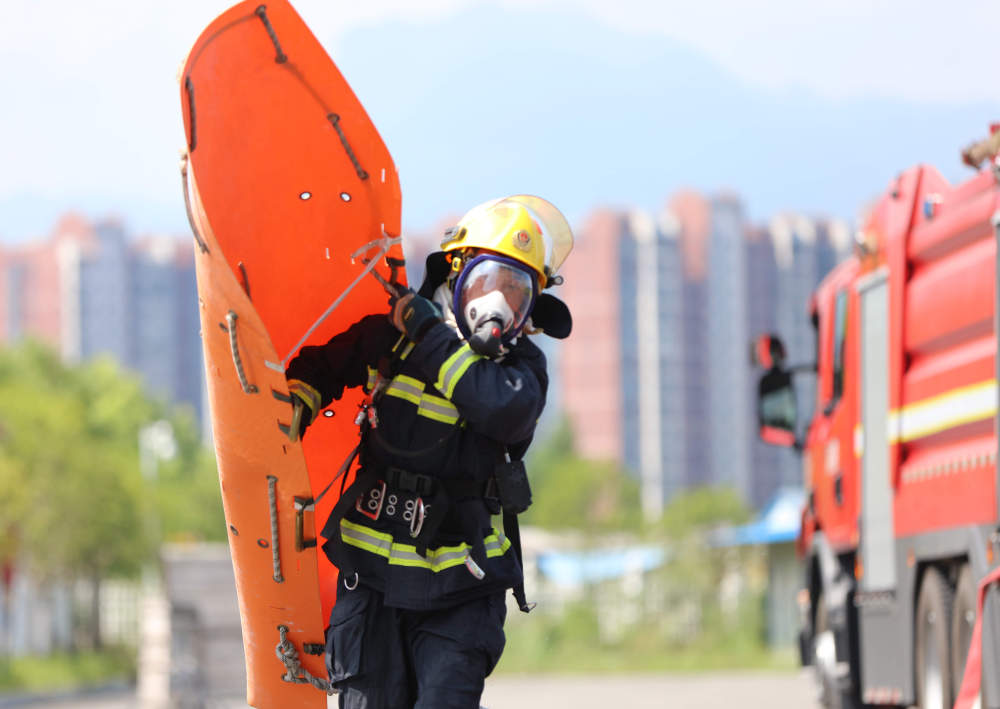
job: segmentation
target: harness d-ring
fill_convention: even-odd
[[[352,591],[356,589],[359,583],[359,577],[357,571],[354,574],[354,580],[353,585],[348,584],[347,579],[343,579],[344,586],[347,590]]]
[[[410,534],[411,538],[416,538],[420,534],[424,522],[426,509],[423,501],[421,497],[417,497],[414,511],[410,521]]]

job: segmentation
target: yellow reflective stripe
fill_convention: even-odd
[[[303,400],[310,409],[314,418],[320,406],[322,399],[321,395],[314,387],[303,381],[295,379],[288,380],[289,392],[296,395]]]
[[[417,413],[422,416],[445,423],[455,424],[459,419],[459,412],[449,400],[427,394],[425,394],[421,397]]]
[[[372,391],[375,387],[377,382],[378,376],[378,370],[369,366],[367,369],[368,373],[368,377],[365,389],[368,391]]]
[[[404,349],[400,356],[400,360],[405,360],[409,355],[415,347],[415,343],[411,341]]]
[[[342,519],[341,524],[341,535],[344,543],[384,557],[389,558],[392,541],[391,535]]]
[[[452,397],[454,390],[461,378],[472,364],[484,358],[472,351],[468,343],[464,343],[456,352],[449,356],[441,366],[435,387],[449,399]]]
[[[459,421],[459,412],[447,399],[424,393],[424,383],[412,377],[404,375],[398,375],[385,390],[385,395],[399,398],[414,404],[418,407],[417,414],[443,423],[455,424]]]
[[[386,558],[389,564],[417,568],[424,568],[436,573],[463,564],[471,548],[468,544],[428,549],[426,558],[419,555],[414,545],[393,542],[390,535],[342,518],[341,523],[342,540],[347,544]],[[483,539],[487,557],[491,558],[503,555],[511,548],[511,541],[493,527],[491,534]]]
[[[385,395],[392,396],[403,399],[419,406],[424,388],[424,384],[418,380],[404,375],[399,375],[394,378],[385,391]]]
[[[998,380],[992,379],[974,384],[956,388],[941,394],[910,403],[900,409],[890,410],[887,423],[889,444],[907,442],[969,423],[994,417],[997,412],[996,389]]]

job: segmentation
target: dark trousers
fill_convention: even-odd
[[[506,613],[504,592],[466,602],[447,609],[431,611],[412,611],[383,606],[383,593],[361,585],[350,591],[341,584],[327,633],[326,662],[331,680],[340,693],[339,706],[344,709],[478,709],[485,681],[501,656],[505,642],[503,629]]]

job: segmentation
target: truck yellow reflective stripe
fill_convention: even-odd
[[[428,549],[426,558],[419,555],[414,545],[393,542],[391,535],[344,519],[341,523],[342,540],[347,544],[386,558],[389,564],[427,569],[436,573],[462,564],[472,547],[463,542],[459,545]],[[494,528],[491,534],[483,539],[487,557],[491,558],[504,555],[510,548],[512,543],[504,535]]]
[[[962,425],[991,418],[997,414],[996,379],[991,379],[971,385],[957,388],[939,395],[908,404],[901,409],[890,411],[888,423],[890,444],[909,441],[928,436]]]
[[[459,349],[446,359],[439,369],[439,375],[435,387],[449,399],[452,397],[454,390],[461,378],[472,364],[484,358],[472,351],[468,343],[464,343]]]

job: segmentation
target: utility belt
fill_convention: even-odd
[[[372,520],[385,519],[408,527],[411,538],[419,538],[426,520],[437,517],[432,500],[442,496],[434,494],[442,487],[446,492],[448,501],[455,502],[465,498],[482,499],[490,514],[499,514],[503,508],[496,476],[491,476],[485,481],[445,480],[410,472],[396,467],[388,467],[377,482],[358,497],[355,504],[355,510]]]
[[[380,465],[372,456],[364,456],[355,480],[343,493],[323,528],[322,535],[327,539],[322,548],[345,578],[345,585],[358,582],[358,574],[344,552],[340,523],[351,506],[371,519],[385,518],[408,526],[417,553],[426,558],[429,544],[436,536],[445,517],[453,505],[462,506],[480,499],[492,514],[503,513],[504,534],[510,539],[519,563],[521,559],[520,536],[516,517],[531,505],[531,494],[523,461],[508,461],[497,464],[492,475],[485,480],[447,480],[410,472],[396,467]],[[474,513],[464,514],[459,509],[456,519],[462,527],[461,534],[471,548],[465,564],[472,575],[481,580],[485,577],[486,552],[479,523],[480,515]],[[514,587],[514,595],[522,611],[528,612],[535,604],[526,602],[523,581]]]

